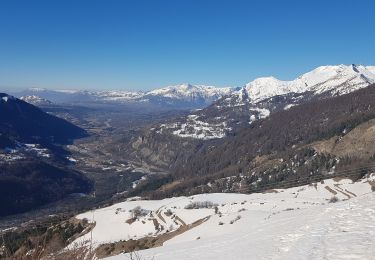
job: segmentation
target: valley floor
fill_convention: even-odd
[[[201,260],[240,259],[349,259],[373,259],[375,252],[375,194],[371,189],[375,176],[353,182],[347,179],[337,180],[327,180],[323,182],[284,190],[275,190],[268,193],[250,194],[203,194],[190,197],[173,198],[160,201],[135,201],[120,203],[95,212],[96,226],[93,231],[93,241],[96,246],[107,243],[131,238],[135,240],[147,236],[157,237],[163,233],[176,231],[181,226],[191,224],[198,220],[206,219],[201,224],[171,238],[160,247],[140,251],[141,259],[170,260],[197,259]],[[147,216],[142,217],[131,224],[126,223],[131,210],[137,204],[147,211]],[[214,208],[185,209],[190,203],[206,201],[217,205],[216,214]],[[122,254],[108,258],[112,260],[130,259],[128,255]],[[90,219],[92,213],[88,212],[77,217]],[[335,203],[328,202],[335,195],[339,201]],[[156,230],[154,223],[158,223],[165,228]]]

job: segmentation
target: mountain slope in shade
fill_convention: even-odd
[[[86,134],[84,130],[70,123],[65,120],[46,113],[34,106],[12,96],[0,92],[0,133],[13,139],[20,141],[32,141],[36,142],[45,141],[59,143],[68,143],[71,139],[82,137]]]
[[[39,160],[20,160],[15,163],[9,162],[0,162],[0,217],[12,214],[20,213],[63,198],[68,195],[74,193],[87,193],[91,191],[92,187],[91,181],[79,172],[61,168],[55,166]]]

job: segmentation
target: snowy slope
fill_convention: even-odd
[[[272,77],[259,78],[249,83],[245,86],[249,99],[253,102],[257,102],[276,95],[283,95],[292,92],[299,93],[311,91],[317,94],[323,93],[327,91],[334,91],[335,94],[344,94],[367,86],[370,84],[375,82],[375,75],[373,67],[368,67],[352,64],[354,65],[322,66],[317,68],[291,81],[282,81]],[[237,95],[242,94],[242,93],[237,93]]]
[[[234,224],[230,231],[217,233],[211,237],[202,236],[199,240],[193,239],[177,243],[169,243],[165,246],[139,252],[143,259],[168,260],[181,259],[220,260],[235,259],[239,260],[260,259],[282,259],[289,260],[312,259],[357,259],[368,260],[373,259],[375,252],[374,246],[375,242],[375,194],[372,193],[334,204],[321,205],[306,209],[286,211],[267,217],[261,212],[244,212],[241,220]],[[127,259],[125,254],[109,258],[114,260]],[[248,218],[250,222],[245,222],[244,218]],[[200,234],[196,229],[196,237]]]
[[[151,257],[155,255],[155,259],[188,259],[192,256],[202,259],[228,259],[233,253],[233,246],[237,252],[233,259],[272,259],[280,255],[287,259],[294,257],[299,260],[301,255],[293,251],[297,242],[306,247],[312,244],[307,243],[308,239],[313,239],[310,232],[321,232],[321,235],[341,235],[337,230],[332,229],[330,233],[320,227],[331,225],[329,217],[340,217],[344,211],[340,208],[345,208],[352,203],[370,202],[375,207],[375,195],[370,195],[371,187],[369,181],[375,180],[375,175],[354,183],[349,179],[335,180],[326,180],[320,183],[266,193],[250,194],[203,194],[190,197],[179,197],[156,201],[129,201],[76,216],[81,219],[85,218],[96,223],[92,233],[94,246],[116,241],[142,238],[148,236],[158,237],[166,232],[172,232],[184,225],[188,225],[200,220],[205,219],[203,223],[165,242],[163,247],[142,251],[142,256]],[[215,214],[214,208],[186,209],[186,206],[194,202],[205,202],[205,200],[217,205],[219,213]],[[139,205],[147,214],[129,225],[126,221],[132,217],[130,210]],[[362,230],[374,227],[370,219],[363,219]],[[327,203],[334,195],[341,201],[336,204]],[[85,241],[90,238],[91,234],[86,234],[74,242]],[[348,232],[353,231],[352,239],[361,239],[354,237],[356,231],[347,226]],[[155,230],[154,220],[161,226]],[[375,218],[375,211],[366,211]],[[112,259],[127,259],[120,255]],[[366,213],[365,204],[361,204],[362,210]],[[353,221],[347,224],[355,225],[359,221]],[[364,235],[369,240],[370,236],[366,231]],[[167,214],[169,210],[173,215]],[[269,254],[266,258],[265,251]],[[328,236],[321,239],[329,239]]]

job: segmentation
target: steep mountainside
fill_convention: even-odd
[[[369,147],[374,140],[371,133],[375,116],[375,84],[366,88],[340,96],[311,101],[289,109],[276,112],[241,129],[235,135],[226,138],[203,141],[201,140],[172,137],[169,133],[161,132],[157,134],[150,131],[136,141],[137,156],[149,164],[157,165],[166,169],[171,173],[172,178],[165,181],[175,183],[160,188],[159,193],[154,191],[152,196],[170,196],[189,193],[234,191],[241,187],[250,190],[261,186],[279,183],[279,181],[298,178],[314,178],[350,168],[371,164],[375,158]],[[147,185],[138,187],[140,192],[147,190]],[[369,150],[359,154],[355,150],[361,151],[365,149]],[[354,136],[363,136],[362,139],[355,139]],[[353,139],[358,140],[353,146]]]
[[[57,143],[67,143],[71,140],[85,135],[85,131],[82,129],[64,120],[48,114],[36,107],[19,99],[13,97],[6,94],[0,93],[0,133],[5,136],[11,137],[13,139],[20,141],[31,142],[29,141],[38,142],[45,141]]]
[[[0,217],[12,214],[24,212],[40,206],[63,198],[72,193],[86,193],[92,190],[91,181],[80,173],[73,170],[65,165],[67,152],[63,149],[62,144],[69,144],[73,139],[85,136],[86,132],[82,129],[62,119],[46,113],[33,105],[9,95],[0,93]]]
[[[61,199],[70,194],[75,193],[86,193],[91,191],[92,185],[89,180],[80,173],[70,170],[63,169],[41,161],[33,160],[20,160],[16,163],[10,162],[0,162],[0,217],[12,214],[23,212],[54,201]]]
[[[181,118],[163,126],[164,130],[181,137],[188,137],[202,139],[206,139],[221,138],[236,132],[236,130],[257,120],[268,116],[272,113],[282,110],[286,110],[296,105],[304,103],[308,101],[341,95],[366,87],[375,82],[375,76],[373,67],[358,66],[353,64],[349,66],[344,65],[334,66],[325,66],[319,67],[291,81],[282,81],[272,77],[259,78],[247,84],[242,88],[224,97],[205,109],[193,113],[186,117]]]

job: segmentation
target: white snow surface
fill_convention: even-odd
[[[92,233],[94,246],[120,240],[137,239],[147,236],[157,236],[169,230],[173,231],[183,224],[175,219],[164,214],[169,210],[187,224],[208,217],[210,218],[198,226],[169,240],[161,247],[140,251],[142,259],[168,260],[181,259],[219,260],[236,259],[373,259],[375,252],[375,195],[368,181],[375,181],[375,174],[356,182],[347,179],[335,180],[331,179],[309,185],[266,193],[248,194],[203,194],[190,197],[179,197],[154,201],[126,201],[109,207],[78,215],[80,219],[86,218],[97,223]],[[190,202],[209,201],[217,204],[220,214],[215,214],[214,209],[184,209]],[[124,222],[131,217],[129,210],[139,205],[150,213],[131,224]],[[153,222],[153,217],[166,229],[156,232]],[[130,259],[124,254],[108,258],[113,260]],[[87,234],[74,242],[86,241],[91,235]],[[340,201],[336,203],[328,203],[335,194]],[[158,216],[162,215],[164,221]]]
[[[353,91],[367,86],[370,84],[375,82],[375,66],[349,65],[345,65],[332,66],[321,66],[290,81],[284,81],[271,77],[264,77],[256,79],[245,86],[244,89],[247,93],[249,98],[252,102],[257,102],[277,95],[281,95],[293,92],[298,93],[302,93],[307,91],[311,91],[317,94],[333,90],[337,94],[342,94],[349,93]],[[243,93],[242,89],[235,94],[242,97]]]
[[[184,101],[193,101],[199,99],[205,100],[206,103],[210,103],[220,98],[233,92],[233,89],[229,87],[220,87],[200,85],[193,85],[186,83],[185,84],[169,86],[145,92],[118,91],[107,91],[91,92],[92,95],[99,97],[107,101],[146,101],[152,97],[161,97]]]
[[[229,94],[234,90],[230,87],[224,87],[220,88],[212,86],[200,85],[193,85],[187,83],[179,85],[170,86],[154,90],[147,92],[147,95],[157,96],[161,96],[186,100],[193,100],[197,98],[203,98],[207,100],[213,101],[225,95]]]
[[[40,97],[36,95],[29,95],[27,96],[23,96],[19,98],[19,99],[31,104],[37,105],[41,105],[52,104],[52,102],[43,98]]]

